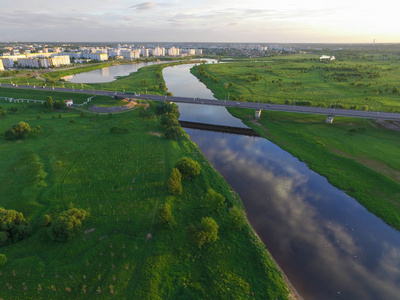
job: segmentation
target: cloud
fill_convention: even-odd
[[[153,10],[156,6],[155,2],[145,2],[129,7],[136,11],[142,11]]]

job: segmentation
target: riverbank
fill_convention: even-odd
[[[371,120],[344,118],[336,117],[333,124],[324,123],[325,116],[321,116],[285,113],[263,111],[261,119],[256,122],[254,120],[254,110],[234,109],[229,107],[229,111],[235,116],[239,118],[263,136],[306,163],[313,170],[325,177],[332,184],[354,198],[370,211],[396,229],[400,231],[400,196],[398,192],[400,188],[400,162],[397,158],[400,145],[397,132],[383,127]]]
[[[0,248],[0,252],[6,255],[9,261],[0,271],[7,284],[0,286],[3,298],[15,298],[24,293],[25,297],[61,299],[66,297],[80,299],[113,296],[123,299],[223,298],[229,295],[233,298],[276,299],[288,299],[288,291],[279,271],[249,226],[245,225],[241,230],[232,230],[229,225],[229,208],[235,206],[242,208],[241,200],[190,140],[184,137],[179,142],[168,140],[162,136],[163,129],[155,118],[142,117],[137,109],[121,114],[103,115],[56,111],[44,112],[42,106],[1,101],[2,110],[17,107],[17,112],[10,112],[0,123],[0,131],[4,132],[12,125],[23,120],[35,128],[39,125],[42,133],[19,141],[2,141],[0,165],[4,171],[0,176],[0,190],[3,197],[2,206],[22,212],[32,225],[33,233],[28,239]],[[43,221],[46,215],[53,219],[70,206],[90,210],[90,216],[73,239],[65,243],[51,241],[47,234],[47,226]],[[201,164],[201,175],[183,182],[183,193],[179,196],[168,195],[166,188],[171,171],[180,157],[190,157]],[[194,244],[188,227],[199,223],[202,217],[212,217],[218,224],[218,240],[200,248]],[[204,197],[210,187],[225,197],[226,207],[218,213],[212,211],[204,204]],[[166,227],[159,221],[157,211],[161,204],[169,204],[175,223],[172,228]],[[112,133],[109,128],[116,127],[128,129],[121,133]]]

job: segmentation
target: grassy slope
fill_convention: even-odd
[[[45,90],[38,88],[35,90],[29,90],[12,88],[8,88],[0,87],[0,97],[8,97],[16,99],[23,99],[42,100],[46,100],[47,97],[50,96],[55,100],[60,100],[73,99],[75,104],[79,104],[85,102],[88,98],[93,96],[93,94],[84,94],[64,92],[50,91]],[[100,100],[104,100],[110,99],[110,97],[104,96],[96,96],[96,99]]]
[[[196,69],[192,69],[192,73],[200,78],[214,93],[217,98],[224,99],[228,97],[236,96],[246,101],[284,103],[285,100],[310,100],[315,105],[323,105],[327,106],[339,103],[349,106],[356,106],[360,110],[365,104],[369,109],[378,110],[391,110],[400,111],[400,94],[392,93],[394,87],[400,88],[399,82],[400,78],[400,61],[394,57],[389,60],[383,60],[379,57],[369,60],[346,59],[329,63],[325,62],[315,61],[316,56],[310,55],[294,55],[296,56],[266,58],[268,59],[246,60],[239,62],[206,65],[207,74],[218,78],[219,82],[214,82],[209,78],[201,77]],[[251,77],[255,74],[260,77],[258,81],[252,81]],[[229,87],[223,85],[231,83],[233,84]]]
[[[75,298],[79,299],[98,298],[100,292],[102,298],[157,299],[236,298],[275,299],[287,299],[287,291],[280,274],[268,256],[263,246],[248,227],[239,232],[233,232],[226,227],[227,210],[218,215],[210,213],[202,205],[202,196],[210,186],[225,196],[229,206],[242,204],[235,193],[206,160],[195,145],[185,138],[178,143],[153,134],[162,130],[155,120],[147,121],[140,118],[137,111],[116,115],[112,117],[91,115],[82,119],[78,113],[58,113],[41,113],[41,108],[18,104],[20,114],[10,114],[0,121],[0,131],[3,132],[12,125],[22,120],[27,122],[33,127],[39,125],[43,128],[40,136],[12,142],[0,140],[0,168],[6,171],[0,173],[1,206],[23,212],[33,225],[34,233],[30,238],[17,244],[1,248],[0,252],[6,254],[9,262],[0,271],[1,276],[0,293],[4,299],[22,298],[47,299]],[[44,214],[55,216],[71,205],[90,210],[91,216],[74,239],[67,243],[55,243],[50,240],[42,223]],[[166,197],[166,181],[175,162],[182,156],[190,156],[202,164],[202,174],[192,180],[184,183],[184,194],[178,198]],[[197,222],[204,216],[213,216],[219,225],[219,241],[201,250],[194,246],[187,232],[189,224]],[[171,230],[161,227],[155,217],[156,207],[165,202],[170,203],[177,225]],[[111,134],[108,130],[112,125],[127,126],[130,130],[127,135]],[[0,103],[3,109],[17,104]],[[146,233],[152,233],[153,238],[146,241]],[[92,233],[83,233],[90,228],[96,228]],[[70,123],[69,119],[75,119],[77,123]],[[36,117],[38,113],[42,114],[39,121]]]
[[[254,114],[254,110],[228,109],[233,115],[242,119],[265,137],[308,164],[309,167],[327,178],[331,183],[359,201],[366,208],[392,226],[400,231],[400,163],[398,151],[400,147],[399,133],[394,131],[385,129],[374,122],[369,120],[336,117],[333,124],[325,124],[325,116],[321,116],[263,111],[259,126],[249,121]],[[365,128],[363,132],[358,131],[354,134],[349,133],[350,128]]]

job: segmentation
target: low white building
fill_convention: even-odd
[[[65,100],[65,102],[68,108],[69,107],[73,105],[73,100],[71,99],[67,100]]]
[[[335,56],[331,56],[323,55],[320,57],[320,60],[335,60]]]
[[[5,70],[3,64],[2,60],[0,58],[0,71],[4,71]]]

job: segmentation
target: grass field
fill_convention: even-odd
[[[379,111],[400,111],[400,62],[397,55],[382,56],[378,54],[361,58],[344,56],[336,61],[320,61],[319,56],[308,54],[298,54],[296,55],[274,57],[206,65],[204,69],[195,66],[191,72],[198,77],[210,88],[218,99],[240,100],[254,102],[267,102],[274,103],[299,104],[303,101],[311,101],[313,106],[359,109]]]
[[[312,169],[324,176],[335,186],[354,198],[370,211],[398,230],[400,230],[400,164],[399,153],[400,145],[399,132],[387,129],[372,120],[336,117],[333,124],[326,124],[324,116],[263,111],[261,119],[256,123],[252,122],[254,110],[235,109],[229,108],[230,112],[235,116],[241,118],[248,125],[252,127],[262,135],[303,161]]]
[[[40,124],[42,130],[39,136],[17,141],[7,141],[0,135],[0,207],[21,211],[33,226],[33,235],[18,243],[0,248],[0,253],[7,255],[8,263],[0,269],[0,297],[4,299],[99,299],[240,299],[244,298],[265,299],[287,299],[288,292],[280,274],[269,257],[264,247],[248,226],[238,231],[231,230],[227,224],[228,208],[217,214],[209,211],[203,203],[203,198],[208,188],[212,188],[225,196],[228,207],[242,207],[241,201],[225,181],[206,160],[195,145],[185,137],[178,142],[168,140],[159,134],[163,130],[156,119],[149,120],[141,118],[137,110],[122,114],[80,117],[78,112],[43,112],[42,107],[28,104],[12,104],[0,101],[3,110],[17,105],[18,113],[9,112],[5,118],[0,119],[0,132],[4,132],[17,122],[24,121],[35,127]],[[45,213],[54,217],[71,206],[90,210],[90,216],[73,240],[66,243],[51,241],[43,222]],[[167,196],[166,185],[171,170],[181,156],[188,156],[199,162],[202,167],[200,175],[183,183],[183,195]],[[189,225],[198,222],[203,216],[212,216],[219,225],[219,240],[201,249],[194,244],[188,232]],[[171,230],[160,225],[155,213],[162,203],[170,203],[176,224]],[[110,134],[110,128],[115,125],[129,128],[128,134]],[[145,239],[148,233],[152,234],[152,239]],[[33,94],[26,98],[42,97]]]

